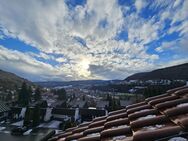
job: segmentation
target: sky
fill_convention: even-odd
[[[29,0],[0,0],[0,69],[11,72],[28,79],[32,81],[64,81],[77,80],[100,79],[106,80],[115,79],[124,79],[128,76],[135,73],[141,72],[188,62],[188,0]]]

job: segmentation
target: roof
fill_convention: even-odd
[[[109,106],[109,101],[97,101],[96,106],[98,108],[105,108],[105,106]]]
[[[69,141],[73,140],[84,141],[176,141],[186,141],[188,138],[188,86],[186,86],[173,89],[168,91],[164,94],[157,96],[145,99],[145,101],[138,103],[126,106],[126,108],[116,111],[110,112],[107,116],[97,117],[92,121],[88,123],[83,123],[76,127],[68,129],[66,131],[51,138],[49,141]]]
[[[131,100],[120,100],[120,105],[123,107],[125,107],[133,103],[132,102]]]
[[[9,111],[10,109],[4,102],[0,101],[0,113]]]
[[[80,106],[78,107],[83,108],[86,103],[86,101],[80,100],[74,100],[70,102],[69,101],[69,105],[73,106],[71,107],[75,107]]]

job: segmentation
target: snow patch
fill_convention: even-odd
[[[173,138],[172,138],[169,140],[167,141],[188,141],[188,140],[182,137],[175,137]]]
[[[124,135],[119,136],[113,137],[113,141],[120,141],[126,139],[126,136]]]
[[[144,110],[137,111],[134,113],[146,112],[146,111],[150,111],[152,109],[142,109]]]
[[[177,105],[177,107],[181,107],[188,106],[188,103],[184,103]]]
[[[142,120],[152,118],[156,117],[156,115],[146,115],[148,116],[138,118],[138,120]]]
[[[55,129],[59,128],[59,123],[60,125],[61,121],[58,121],[54,120],[48,123],[44,123],[39,125],[38,127],[42,127],[51,128],[57,128]]]
[[[121,125],[119,126],[113,126],[112,129],[117,128],[124,128],[129,126],[125,125]]]
[[[154,130],[164,127],[166,125],[160,125],[156,124],[158,125],[150,126],[143,127],[143,129],[150,130]]]
[[[44,119],[44,121],[49,121],[52,115],[52,108],[47,108],[46,111]]]
[[[24,118],[25,117],[26,107],[22,108],[22,109],[19,116],[20,118]]]
[[[75,118],[74,116],[76,122],[79,118],[79,108],[76,108],[75,113]]]
[[[90,137],[94,137],[100,135],[100,133],[91,133],[93,134],[89,134],[86,136]]]
[[[29,129],[29,130],[23,133],[23,135],[29,135],[31,133],[32,129]]]
[[[18,126],[23,126],[23,119],[22,121],[16,122],[11,125]]]
[[[4,130],[5,129],[7,128],[5,127],[0,127],[0,131]]]

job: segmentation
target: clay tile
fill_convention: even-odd
[[[168,96],[168,94],[167,93],[160,95],[151,97],[146,99],[145,101],[149,102],[149,101],[153,100],[164,97]]]
[[[65,140],[66,141],[70,141],[78,139],[82,137],[83,137],[83,133],[77,133],[66,137]]]
[[[72,132],[73,134],[76,133],[82,132],[87,129],[88,129],[88,126],[82,126],[84,127],[80,127],[78,128],[73,130]]]
[[[84,131],[83,134],[86,135],[90,134],[95,133],[101,132],[103,130],[104,126],[98,126],[100,127],[96,127],[90,128]]]
[[[161,115],[151,118],[140,120],[136,120],[130,123],[131,128],[135,129],[136,128],[145,127],[143,126],[148,126],[156,124],[160,124],[168,122],[170,120],[164,115]]]
[[[82,138],[78,139],[78,141],[100,141],[100,135],[96,135],[91,137],[90,136],[86,136]]]
[[[137,118],[149,115],[158,114],[160,113],[155,109],[146,109],[144,110],[143,110],[136,112],[133,113],[128,115],[129,120],[133,120]]]
[[[146,102],[144,101],[142,102],[138,102],[140,103],[133,104],[126,106],[127,111],[128,109],[138,107],[146,104]]]
[[[106,121],[107,120],[101,120],[99,121],[93,122],[87,127],[91,128],[94,127],[103,126]]]
[[[104,126],[105,129],[110,128],[114,126],[124,125],[125,124],[129,124],[129,122],[128,118],[121,118],[119,119],[110,121],[105,123]]]
[[[153,108],[149,105],[147,104],[146,104],[138,107],[131,108],[127,110],[127,113],[130,114],[140,110]]]
[[[56,141],[60,138],[58,136],[54,136],[56,137],[53,137],[47,140],[50,141]]]
[[[167,101],[173,100],[178,98],[178,96],[173,96],[175,95],[171,96],[168,96],[160,98],[153,100],[152,100],[149,102],[148,103],[152,105],[157,105],[155,104],[161,103]]]
[[[178,87],[173,89],[168,90],[167,93],[171,94],[179,90],[186,88],[188,88],[188,86],[185,85],[185,86]]]
[[[121,118],[126,118],[127,117],[127,113],[125,112],[126,113],[122,113],[115,115],[114,115],[107,117],[107,121],[115,120]]]
[[[92,122],[85,122],[81,124],[80,123],[79,127],[87,126]]]
[[[186,117],[180,120],[179,121],[178,123],[184,128],[187,130],[188,128],[188,117]]]
[[[71,131],[77,128],[78,127],[71,127],[73,128],[69,128],[64,131],[68,132]]]
[[[169,126],[171,127],[162,128],[154,130],[140,131],[134,133],[133,138],[134,141],[151,141],[162,138],[177,134],[181,131],[181,127],[177,126]]]
[[[107,116],[102,116],[100,117],[96,117],[94,120],[93,118],[93,122],[94,122],[106,119]]]
[[[183,95],[188,93],[188,88],[184,88],[186,89],[177,90],[179,91],[174,92],[174,94],[179,96],[183,96]]]
[[[59,138],[62,138],[73,134],[72,133],[70,130],[70,132],[66,132],[62,134],[59,135]]]
[[[103,130],[101,133],[101,138],[112,137],[113,136],[122,135],[131,134],[132,132],[130,127],[128,126],[127,126],[123,128],[119,128],[111,129]]]
[[[109,113],[108,116],[109,116],[121,113],[126,112],[126,109],[123,109],[115,111]]]
[[[174,100],[168,101],[161,103],[155,105],[156,108],[158,109],[162,109],[172,107],[182,103],[188,102],[188,98],[178,98],[180,99],[176,99]]]
[[[65,141],[65,138],[61,138],[56,141]]]
[[[167,116],[172,117],[170,116],[175,116],[183,114],[187,114],[188,112],[188,105],[184,105],[186,106],[178,106],[165,110],[164,112]]]

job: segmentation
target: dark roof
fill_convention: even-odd
[[[10,109],[4,102],[0,101],[0,113],[9,111]]]
[[[91,122],[86,124],[82,124],[74,128],[68,129],[63,133],[56,135],[48,140],[61,141],[69,141],[73,140],[84,141],[141,141],[185,141],[188,139],[188,85],[187,87],[183,87],[176,89],[171,90],[164,94],[157,96],[149,98],[142,102],[126,106],[126,108],[117,111],[111,112],[106,116],[96,118]]]

